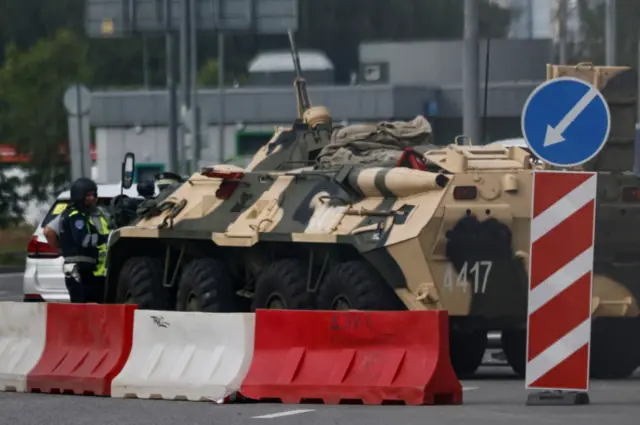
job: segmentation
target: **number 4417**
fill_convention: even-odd
[[[457,273],[451,263],[448,263],[445,272],[444,283],[444,287],[450,291],[454,291],[454,286],[461,289],[463,293],[467,293],[467,288],[471,283],[473,287],[473,293],[477,293],[485,294],[492,266],[492,261],[477,261],[475,262],[465,262],[461,268],[459,273]]]

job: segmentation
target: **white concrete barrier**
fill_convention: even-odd
[[[250,366],[253,355],[255,317],[254,313],[210,313],[137,310],[135,314],[132,349],[128,360],[120,374],[112,381],[111,396],[119,398],[166,399],[170,400],[183,399],[194,401],[210,401],[219,402],[238,391]]]
[[[43,303],[0,302],[0,391],[9,391],[26,392],[26,378],[29,372],[33,369],[40,359],[44,350],[46,339],[47,304]]]

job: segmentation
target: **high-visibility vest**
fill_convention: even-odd
[[[109,221],[104,212],[101,208],[97,208],[98,212],[99,213],[91,215],[91,220],[97,229],[99,234],[108,235],[110,231],[109,226]],[[98,246],[98,257],[96,269],[93,273],[95,277],[101,277],[105,276],[105,264],[107,249],[107,244],[106,242],[103,244]]]

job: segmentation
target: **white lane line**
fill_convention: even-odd
[[[280,412],[276,413],[257,416],[253,416],[252,418],[257,419],[269,419],[282,417],[316,411],[313,409],[299,409],[297,410],[293,410]]]
[[[461,380],[462,390],[464,391],[468,391],[477,390],[480,388],[476,386],[466,386]]]
[[[256,416],[251,417],[254,419],[269,419],[306,413],[316,411],[313,409],[300,409],[296,410],[293,410],[264,415]],[[479,389],[479,387],[470,386],[472,387],[463,386],[463,391],[470,391]]]

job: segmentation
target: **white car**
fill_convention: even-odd
[[[531,162],[534,164],[540,164],[541,162],[529,148],[524,138],[511,138],[507,139],[503,139],[489,143],[488,146],[494,145],[498,145],[506,147],[519,147],[527,151],[531,156]]]
[[[526,142],[524,138],[511,138],[507,139],[503,139],[491,142],[489,145],[499,144],[500,145],[508,147],[515,146],[524,148],[528,148]]]
[[[24,302],[69,302],[69,295],[65,285],[63,269],[63,258],[58,251],[48,244],[43,232],[48,223],[65,210],[70,199],[70,191],[65,191],[59,195],[44,218],[38,225],[28,245],[28,249],[23,284]],[[98,205],[107,207],[115,196],[120,195],[121,189],[120,184],[98,184]],[[131,198],[142,199],[138,194],[135,186],[123,191],[124,194]],[[156,187],[156,194],[159,192]]]

